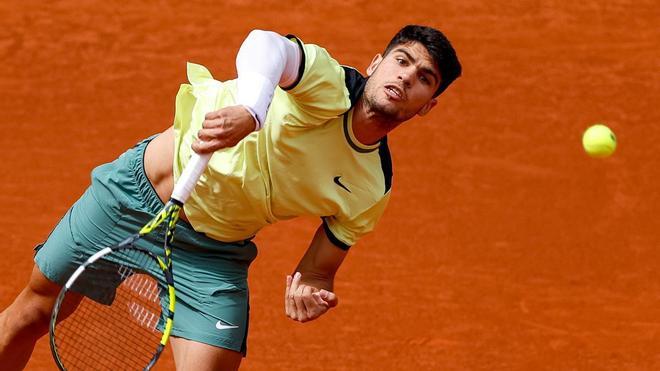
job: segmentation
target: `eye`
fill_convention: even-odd
[[[399,58],[396,58],[397,63],[400,65],[406,65],[407,63],[405,59],[401,57],[397,57]]]
[[[427,75],[421,75],[420,78],[419,78],[422,83],[426,84],[430,84],[430,80],[425,76]]]

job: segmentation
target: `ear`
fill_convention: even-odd
[[[426,115],[437,103],[437,98],[433,98],[422,107],[417,113],[417,115],[422,116]]]
[[[367,75],[370,76],[371,76],[376,69],[379,64],[382,60],[383,58],[381,54],[377,54],[373,59],[367,69]]]

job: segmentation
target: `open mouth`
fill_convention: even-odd
[[[397,100],[404,100],[405,98],[403,92],[398,86],[394,85],[386,85],[385,87],[385,91],[388,96],[392,99]]]

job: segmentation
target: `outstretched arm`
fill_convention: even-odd
[[[347,254],[347,251],[336,246],[329,240],[323,227],[321,225],[317,230],[308,249],[298,265],[294,276],[288,275],[285,296],[285,309],[287,317],[300,322],[306,322],[317,318],[338,304],[338,299],[333,291],[334,277],[336,272]]]

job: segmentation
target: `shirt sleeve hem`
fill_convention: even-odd
[[[325,219],[326,218],[322,218],[324,230],[329,240],[336,246],[343,250],[347,251],[347,250],[352,246],[345,243],[338,239],[330,229]]]
[[[289,34],[285,36],[288,40],[292,40],[296,42],[300,50],[301,54],[301,58],[299,66],[298,73],[296,80],[289,86],[288,86],[282,90],[288,91],[294,89],[301,81],[304,74],[306,63],[306,59],[305,50],[301,41],[295,35]]]

